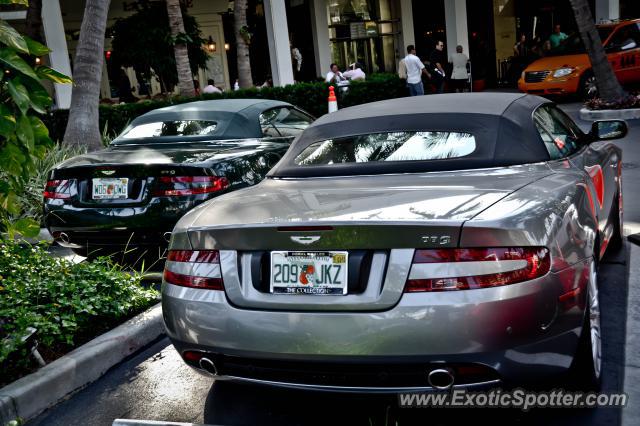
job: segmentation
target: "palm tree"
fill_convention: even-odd
[[[179,0],[166,0],[170,28],[172,37],[174,38],[174,52],[178,77],[178,86],[180,95],[186,97],[194,97],[195,91],[190,65],[187,46],[186,42],[183,38],[185,35],[184,23]]]
[[[246,14],[248,0],[236,0],[234,3],[234,19],[235,35],[237,54],[238,81],[241,88],[253,87],[253,83],[251,71],[251,66],[249,52],[249,43],[251,35],[248,30]]]
[[[73,84],[71,104],[67,126],[64,137],[64,142],[71,145],[86,146],[91,150],[99,149],[102,145],[98,122],[99,118],[99,97],[103,66],[104,42],[107,19],[110,0],[86,0],[85,8],[73,68]]]
[[[580,34],[591,63],[593,74],[599,95],[604,101],[615,101],[623,99],[629,96],[623,89],[615,75],[606,55],[601,39],[597,30],[595,24],[589,5],[588,0],[570,0]]]

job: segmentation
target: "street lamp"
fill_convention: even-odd
[[[210,53],[214,53],[216,50],[216,44],[214,40],[213,41],[212,36],[209,36],[207,43],[207,49]]]

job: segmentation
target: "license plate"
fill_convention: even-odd
[[[92,181],[92,199],[124,199],[128,198],[128,178],[94,178]]]
[[[271,256],[271,270],[270,287],[271,293],[278,294],[301,295],[346,295],[348,279],[348,252],[342,251],[308,252],[280,251],[272,251]]]

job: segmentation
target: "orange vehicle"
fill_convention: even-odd
[[[597,89],[590,62],[579,34],[575,33],[567,38],[563,43],[544,57],[535,61],[526,67],[518,82],[518,89],[523,92],[541,95],[559,95],[578,94],[585,98],[591,98],[597,96]],[[617,21],[597,26],[607,56],[620,83],[625,84],[640,82],[640,19]]]

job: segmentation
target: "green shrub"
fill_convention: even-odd
[[[131,120],[145,113],[155,109],[171,105],[199,100],[242,98],[259,98],[285,101],[297,106],[319,118],[327,112],[328,84],[324,82],[315,82],[311,83],[300,83],[283,87],[264,88],[259,90],[254,88],[235,91],[227,91],[220,94],[203,95],[197,98],[174,98],[170,100],[145,100],[128,104],[100,105],[100,128],[104,129],[108,126],[108,134],[121,132]],[[353,81],[346,93],[336,91],[340,108],[381,100],[407,96],[406,84],[394,74],[374,74],[367,77],[366,81]],[[62,140],[69,112],[65,110],[55,110],[43,118],[49,129],[52,140]]]
[[[127,273],[104,257],[92,262],[73,263],[63,258],[53,258],[46,250],[44,245],[34,246],[11,240],[2,240],[0,244],[0,372],[0,386],[13,380],[32,369],[35,365],[21,339],[30,327],[37,329],[37,338],[40,344],[39,350],[46,359],[53,358],[113,327],[117,324],[150,306],[157,301],[157,291],[140,286],[140,275]]]

